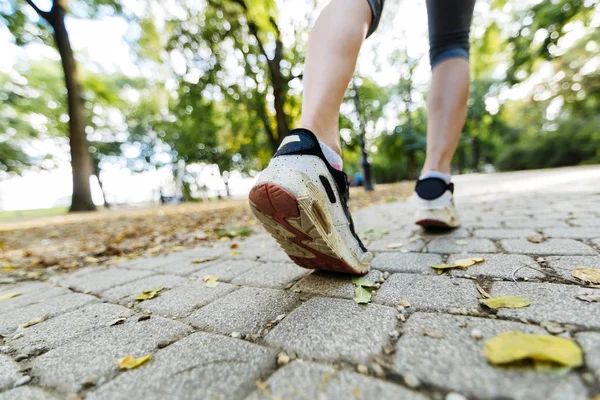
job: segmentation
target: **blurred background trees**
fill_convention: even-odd
[[[118,0],[39,0],[39,4],[23,0],[0,0],[0,38],[9,46],[21,46],[21,54],[0,65],[0,183],[19,177],[55,173],[70,162],[73,177],[72,210],[93,210],[92,191],[101,194],[96,204],[113,204],[169,198],[204,199],[243,192],[247,180],[263,168],[285,135],[299,123],[303,56],[310,28],[323,4],[309,0],[211,0],[197,1],[141,0],[135,3]],[[467,120],[454,163],[454,173],[553,167],[600,162],[600,39],[598,35],[600,5],[594,0],[520,1],[480,0],[476,6],[471,45],[472,85]],[[406,5],[390,0],[379,31],[369,39],[341,110],[341,130],[346,168],[352,176],[362,174],[361,136],[375,182],[383,183],[416,178],[424,158],[426,142],[426,101],[429,72],[427,48],[412,43],[426,43],[426,31],[407,28],[402,33],[396,28],[411,18],[424,24],[424,1]],[[103,64],[96,55],[72,48],[67,35],[75,21],[127,27],[122,37],[130,57],[118,68]],[[135,181],[140,193],[120,193]],[[405,16],[418,8],[422,17]]]

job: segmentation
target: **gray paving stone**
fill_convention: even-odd
[[[58,400],[58,397],[40,388],[31,386],[23,386],[16,388],[0,394],[0,400]]]
[[[23,336],[18,339],[10,341],[10,346],[18,350],[18,354],[35,355],[41,353],[39,352],[50,350],[67,343],[78,337],[100,328],[106,327],[119,318],[126,318],[135,314],[131,310],[117,305],[102,303],[97,303],[86,306],[74,311],[64,314],[58,316],[42,323],[35,325],[23,330]]]
[[[335,273],[316,271],[300,280],[293,288],[293,291],[303,294],[307,294],[325,297],[336,297],[350,299],[354,298],[355,287],[352,283],[353,276]],[[382,272],[373,269],[364,277],[374,283],[378,282]]]
[[[453,253],[474,253],[478,252],[485,253],[495,253],[497,250],[493,242],[487,239],[445,239],[441,238],[439,239],[435,239],[428,243],[427,248],[427,252],[448,254]]]
[[[217,246],[207,247],[201,247],[174,253],[152,257],[147,257],[116,263],[115,265],[122,268],[127,268],[151,270],[155,270],[162,273],[165,269],[169,270],[171,268],[177,269],[176,267],[172,267],[173,264],[189,264],[195,260],[201,261],[220,257],[229,252],[228,248],[221,245]]]
[[[225,400],[242,398],[256,388],[255,382],[266,377],[275,367],[276,351],[271,349],[239,340],[208,333],[195,333],[157,352],[151,362],[135,370],[126,372],[99,388],[96,392],[89,395],[87,400],[128,400],[135,398],[151,400],[174,399],[192,399],[205,400],[221,399]]]
[[[570,223],[576,226],[600,227],[600,218],[587,218],[583,219],[577,218],[579,219],[574,219],[570,221]]]
[[[600,379],[600,332],[582,332],[577,334],[576,335],[576,340],[580,345],[584,353],[585,362],[589,369],[595,374],[598,379]]]
[[[89,303],[98,301],[95,297],[77,293],[70,293],[47,299],[40,303],[28,305],[28,306],[2,314],[0,318],[0,334],[8,334],[16,329],[20,325],[25,323],[33,319],[42,317],[47,314],[53,316],[73,310]]]
[[[12,293],[22,293],[22,295],[0,302],[0,315],[4,313],[28,306],[34,304],[42,302],[50,298],[70,293],[69,289],[54,286],[49,284],[44,283],[40,285],[39,290],[35,290],[22,292],[18,289],[9,291],[5,294]]]
[[[211,288],[207,287],[203,281],[193,281],[163,293],[153,299],[145,301],[139,304],[139,308],[150,310],[162,316],[167,316],[176,318],[183,317],[189,314],[197,308],[205,305],[219,298],[236,289],[236,286],[225,283],[219,283],[217,287]]]
[[[56,283],[65,287],[70,287],[80,291],[88,291],[95,294],[99,294],[104,291],[113,287],[137,280],[138,280],[154,273],[150,271],[120,268],[114,268],[93,267],[81,270],[73,274],[59,277],[55,279]]]
[[[548,321],[571,324],[577,324],[590,327],[600,327],[600,303],[582,301],[574,297],[580,292],[580,287],[576,285],[568,285],[544,283],[522,282],[494,282],[491,291],[492,296],[518,295],[527,298],[532,303],[528,307],[516,309],[498,309],[498,315],[503,317],[522,318],[537,322]]]
[[[275,288],[284,288],[289,284],[294,282],[310,273],[310,270],[305,269],[290,263],[265,263],[249,270],[233,279],[232,283],[240,285],[244,285]]]
[[[547,228],[541,231],[548,237],[553,238],[562,238],[585,239],[590,239],[594,238],[598,236],[600,230],[596,227],[569,227],[565,228]]]
[[[579,266],[583,266],[600,269],[600,256],[565,256],[561,257],[548,257],[547,260],[549,266],[554,269],[557,273],[566,278],[572,278],[571,271],[575,268]]]
[[[188,276],[204,268],[208,265],[212,265],[220,261],[220,258],[210,257],[207,258],[201,257],[196,259],[184,258],[186,259],[178,258],[173,258],[172,260],[154,268],[153,270],[165,274],[170,274],[182,276]],[[202,261],[199,264],[198,261]]]
[[[543,219],[522,220],[518,220],[502,221],[504,222],[503,226],[510,228],[521,228],[532,229],[536,230],[548,228],[567,228],[569,225],[565,222],[566,216],[564,220],[541,218]]]
[[[442,262],[441,256],[436,254],[416,253],[407,253],[389,252],[378,255],[372,262],[372,267],[380,270],[392,272],[419,273],[425,272],[431,274],[435,273],[429,266],[439,264]]]
[[[485,218],[469,217],[469,214],[462,213],[463,217],[462,217],[462,226],[469,228],[483,229],[494,228],[500,228],[503,226],[499,218]]]
[[[268,345],[294,351],[301,357],[307,358],[364,362],[373,354],[379,353],[383,345],[387,343],[389,332],[395,329],[397,321],[395,309],[375,304],[360,306],[349,300],[315,298],[308,301],[291,313],[272,330],[264,339]]]
[[[138,294],[139,294],[145,290],[147,290],[162,286],[164,289],[159,293],[163,294],[167,291],[173,288],[188,282],[188,280],[179,276],[158,274],[146,277],[123,285],[117,286],[102,293],[101,297],[112,302],[121,302],[123,305],[134,301]]]
[[[189,327],[178,322],[157,317],[153,317],[148,320],[140,322],[133,320],[128,321],[123,324],[100,329],[93,332],[65,345],[50,351],[36,358],[32,363],[32,373],[39,378],[39,383],[43,386],[53,387],[65,392],[73,392],[78,390],[86,378],[92,376],[109,379],[118,373],[117,361],[127,355],[139,357],[154,351],[160,342],[172,340],[185,335],[190,331]]]
[[[421,239],[415,239],[407,238],[403,239],[392,236],[386,236],[386,237],[372,241],[366,247],[371,251],[382,251],[405,252],[420,252],[425,246],[425,241]],[[397,247],[401,242],[402,246],[398,248]],[[393,246],[395,248],[390,248],[389,246]]]
[[[600,248],[600,238],[595,238],[597,239],[592,239],[591,243],[592,242],[599,250]]]
[[[321,400],[348,399],[407,400],[426,400],[428,397],[394,384],[348,371],[339,371],[329,366],[298,360],[280,369],[266,381],[267,393],[257,390],[245,400],[262,400],[281,399],[296,400],[317,399]]]
[[[53,286],[45,282],[25,282],[23,283],[14,284],[8,285],[0,285],[0,296],[3,296],[7,294],[16,292],[24,294],[31,294],[37,292],[41,292],[49,290]]]
[[[580,242],[570,239],[549,239],[541,243],[532,243],[525,239],[506,239],[501,241],[501,245],[503,249],[510,253],[520,253],[536,255],[576,255],[597,254],[594,250],[588,246]]]
[[[411,306],[419,310],[447,310],[451,308],[460,308],[477,309],[479,306],[477,290],[473,281],[465,279],[459,279],[446,276],[432,276],[413,274],[394,274],[384,283],[374,296],[375,302],[396,306],[403,300],[408,300]]]
[[[404,326],[404,333],[398,343],[394,363],[394,370],[401,375],[408,373],[414,374],[422,383],[459,392],[467,397],[486,398],[508,398],[518,400],[565,400],[587,400],[587,390],[574,372],[559,375],[536,371],[532,368],[503,368],[489,365],[483,354],[483,341],[477,341],[471,338],[471,331],[476,328],[482,331],[484,340],[506,331],[521,331],[527,333],[545,334],[545,330],[539,327],[514,322],[437,314],[414,313]],[[425,328],[434,328],[444,333],[444,338],[438,339],[423,335]],[[469,323],[467,328],[460,328],[465,323]]]
[[[18,372],[20,366],[9,357],[5,355],[0,354],[0,390],[6,389],[12,386],[15,381],[22,375]]]
[[[526,238],[532,236],[539,235],[538,232],[532,229],[512,229],[500,228],[498,229],[478,229],[474,231],[474,236],[479,238],[496,239],[519,238]]]
[[[231,293],[219,299],[191,314],[187,319],[192,325],[203,330],[227,334],[232,332],[253,333],[265,327],[266,323],[275,319],[278,315],[285,314],[292,310],[299,302],[298,296],[294,293],[273,289],[246,287]]]
[[[513,271],[517,271],[514,275],[515,278],[523,279],[524,278],[545,278],[544,274],[530,268],[519,268],[526,264],[539,269],[540,267],[533,258],[528,256],[515,254],[489,254],[482,253],[478,254],[469,254],[451,255],[446,262],[451,263],[461,259],[474,258],[485,258],[484,262],[472,266],[465,270],[455,269],[451,271],[452,276],[458,277],[462,277],[466,275],[508,279],[513,279]]]
[[[255,267],[263,265],[262,262],[245,260],[219,260],[196,272],[191,276],[202,278],[207,275],[211,275],[218,276],[220,281],[224,281],[228,282],[247,271]]]

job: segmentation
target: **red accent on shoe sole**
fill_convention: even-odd
[[[452,228],[451,226],[441,221],[436,220],[432,219],[424,219],[422,220],[416,221],[415,223],[425,228],[431,227],[444,228]]]
[[[300,214],[298,207],[298,201],[294,196],[281,186],[271,183],[265,183],[256,186],[250,191],[249,198],[256,207],[259,212],[274,219],[278,223],[290,232],[295,234],[295,238],[289,238],[290,241],[315,255],[315,258],[308,258],[288,255],[290,259],[300,266],[309,269],[327,270],[338,272],[356,274],[360,273],[344,261],[322,253],[304,244],[303,242],[310,242],[314,239],[295,228],[286,221],[287,218],[298,218]]]

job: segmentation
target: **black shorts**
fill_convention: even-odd
[[[475,0],[426,0],[428,19],[430,51],[429,51],[431,67],[433,68],[446,59],[458,57],[468,59],[469,55],[469,35]],[[376,29],[380,21],[385,0],[367,0],[372,10],[372,22],[368,34],[369,37]]]

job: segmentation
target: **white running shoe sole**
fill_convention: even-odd
[[[425,228],[456,228],[460,226],[460,219],[453,202],[452,194],[448,191],[436,200],[426,200],[419,198],[415,193],[413,200],[416,205],[417,209],[415,217],[415,223]]]
[[[257,182],[251,191],[249,197],[251,209],[255,215],[288,255],[296,264],[305,268],[357,274],[367,274],[373,254],[363,251],[352,233],[336,190],[332,190],[335,202],[331,201],[319,177],[325,177],[333,189],[335,183],[323,161],[317,157],[305,155],[290,155],[274,158],[266,169],[261,173]]]

